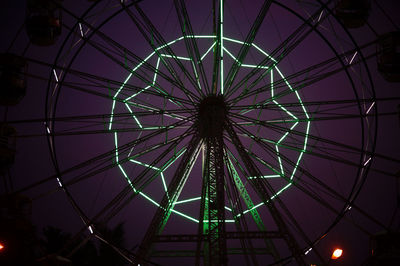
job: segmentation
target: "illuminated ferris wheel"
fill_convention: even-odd
[[[341,220],[349,220],[349,210],[357,212],[382,227],[387,228],[354,202],[371,170],[393,176],[392,172],[371,167],[375,157],[395,163],[399,160],[375,152],[379,115],[394,115],[377,109],[379,104],[398,100],[394,97],[376,97],[371,62],[388,82],[400,82],[399,30],[383,9],[371,12],[371,1],[257,1],[250,6],[242,1],[213,1],[196,3],[185,1],[93,1],[84,8],[54,0],[32,1],[27,1],[26,29],[29,41],[19,54],[8,52],[1,57],[2,82],[7,85],[1,96],[1,103],[8,106],[17,104],[27,92],[27,79],[46,85],[44,119],[8,119],[2,125],[1,137],[5,139],[5,149],[1,156],[3,169],[13,164],[15,152],[13,142],[18,133],[9,125],[37,123],[44,129],[56,174],[30,182],[13,192],[25,192],[38,187],[46,191],[63,192],[82,223],[77,235],[86,235],[108,244],[131,265],[167,265],[171,262],[186,265],[270,265],[328,263],[320,243]],[[97,229],[98,225],[114,224],[124,220],[135,248],[127,249],[113,244]],[[392,29],[371,25],[368,16],[379,16],[387,19]],[[10,47],[10,51],[26,38],[19,32]],[[72,253],[80,248],[66,247]],[[48,55],[43,49],[50,46]]]

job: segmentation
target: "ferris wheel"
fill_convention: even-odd
[[[2,150],[0,156],[6,195],[32,194],[41,200],[52,195],[63,195],[65,209],[50,215],[71,219],[76,235],[85,237],[82,243],[65,245],[63,256],[71,255],[92,238],[111,246],[129,265],[284,265],[328,264],[325,239],[343,222],[368,235],[368,230],[351,215],[355,213],[383,230],[390,231],[389,226],[377,219],[356,201],[369,175],[376,173],[394,178],[397,172],[390,167],[400,162],[396,155],[376,152],[380,117],[395,117],[397,112],[388,108],[399,101],[399,92],[378,93],[376,83],[394,87],[400,81],[399,28],[379,1],[318,0],[310,1],[219,1],[88,1],[79,5],[56,0],[27,1],[24,24],[0,59],[2,89],[0,103],[7,106],[1,129]],[[35,151],[52,163],[47,175],[36,173],[13,188],[9,169],[14,162],[19,139],[45,138],[47,145]],[[102,225],[114,225],[123,221],[132,248],[117,246],[97,229]],[[29,94],[42,105],[40,111],[33,102],[22,111],[13,113],[13,106],[26,99]],[[390,164],[389,168],[381,167],[376,161]],[[372,259],[379,261],[379,253]]]

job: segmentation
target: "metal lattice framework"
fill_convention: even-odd
[[[354,203],[369,171],[394,176],[391,171],[371,167],[374,158],[398,164],[398,159],[375,152],[377,117],[396,113],[377,111],[378,102],[389,102],[400,99],[394,97],[376,98],[368,61],[377,57],[376,36],[371,41],[359,43],[335,14],[336,1],[280,1],[266,0],[256,4],[254,16],[243,27],[235,20],[244,14],[230,10],[231,1],[215,0],[203,10],[204,4],[191,4],[182,0],[166,1],[155,7],[151,1],[97,1],[80,15],[55,0],[54,4],[63,14],[63,38],[51,63],[36,58],[26,48],[23,55],[30,64],[50,70],[49,77],[42,78],[32,70],[27,75],[47,82],[45,119],[16,120],[9,123],[43,123],[56,173],[17,190],[23,192],[56,180],[56,191],[63,191],[84,225],[77,235],[86,234],[108,244],[132,265],[163,264],[169,258],[190,258],[186,265],[235,265],[235,255],[241,255],[237,265],[282,264],[292,261],[298,265],[305,265],[315,261],[327,263],[317,246],[330,230],[344,218],[363,231],[363,226],[349,219],[347,214],[351,209],[383,228],[388,228]],[[135,249],[126,249],[109,242],[97,229],[98,224],[111,224],[118,219],[128,221]],[[61,252],[70,255],[78,248],[67,246]],[[159,13],[168,7],[170,11],[162,23]],[[118,33],[117,28],[133,33],[130,37]],[[290,24],[280,33],[281,26],[287,18]],[[275,35],[270,28],[277,28]]]

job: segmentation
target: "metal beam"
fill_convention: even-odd
[[[137,254],[139,263],[146,261],[150,254],[153,243],[156,238],[163,230],[170,216],[173,207],[176,201],[179,197],[181,191],[185,183],[197,157],[201,140],[200,136],[195,133],[189,143],[188,147],[179,164],[172,180],[156,212],[141,243]]]
[[[258,233],[267,233],[265,226],[256,208],[254,208],[254,204],[249,195],[232,162],[230,158],[227,156],[226,164],[229,173],[231,177],[232,177],[239,192],[246,205],[247,209],[250,210],[250,213],[260,232]],[[270,239],[271,237],[265,237],[264,239],[266,246],[271,252],[275,260],[279,260],[280,258],[279,254],[276,248]]]
[[[248,33],[246,39],[240,49],[237,59],[232,65],[231,69],[229,71],[226,79],[224,82],[224,86],[228,89],[233,83],[241,66],[243,61],[246,57],[258,32],[259,29],[272,3],[272,0],[265,0],[251,28]]]
[[[193,250],[158,250],[151,253],[152,257],[194,257],[197,251]],[[227,250],[227,255],[243,255],[247,254],[262,255],[269,255],[269,250],[265,248],[254,248],[242,251],[244,250],[241,248],[230,248],[228,249]],[[203,252],[200,254],[203,255]]]
[[[226,250],[225,227],[225,200],[224,179],[223,144],[222,135],[215,137],[205,137],[205,151],[206,158],[204,167],[203,176],[207,181],[208,196],[207,203],[208,214],[204,213],[208,218],[207,220],[203,218],[204,227],[207,235],[208,235],[208,257],[206,254],[205,259],[208,260],[207,264],[212,265],[227,265]]]
[[[225,232],[224,234],[220,234],[223,238],[228,239],[262,239],[281,238],[282,234],[278,231],[255,231],[239,232],[233,231],[235,232]],[[154,242],[188,242],[207,241],[211,238],[209,234],[198,235],[196,234],[178,234],[176,235],[159,235],[155,238]]]
[[[250,180],[250,184],[264,203],[268,208],[271,215],[289,248],[298,265],[306,265],[303,257],[304,253],[298,244],[296,240],[290,231],[274,203],[274,202],[269,195],[273,193],[273,189],[269,183],[265,179],[259,178],[255,178]],[[259,170],[256,166],[254,162],[246,151],[244,147],[233,128],[231,122],[227,122],[225,127],[230,137],[232,142],[236,148],[250,176],[262,176]],[[276,197],[275,200],[279,201],[279,197]],[[284,203],[278,202],[282,205]]]

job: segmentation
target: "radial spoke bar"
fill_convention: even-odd
[[[135,16],[128,6],[121,2],[121,4],[128,15],[151,47],[158,56],[163,64],[178,83],[181,86],[176,86],[185,93],[190,100],[199,99],[199,97],[189,90],[187,90],[184,84],[180,79],[178,74],[173,67],[169,62],[168,58],[161,56],[160,50],[165,49],[170,56],[171,54],[171,58],[177,64],[179,68],[194,88],[197,88],[198,84],[188,72],[185,67],[182,63],[177,57],[170,46],[165,41],[161,35],[157,30],[151,21],[146,15],[136,2],[132,3],[142,20]],[[156,47],[154,42],[158,43],[159,47]]]
[[[181,160],[168,188],[169,195],[166,194],[161,201],[160,206],[157,210],[139,247],[138,256],[139,263],[145,260],[150,256],[152,246],[157,235],[161,234],[167,222],[174,204],[179,197],[181,191],[188,177],[188,174],[193,166],[195,159],[199,153],[201,140],[200,136],[198,134],[194,134],[188,145],[188,148]]]
[[[262,80],[265,75],[269,73],[270,70],[284,58],[302,42],[322,21],[322,20],[314,24],[311,28],[306,31],[307,26],[319,15],[323,8],[321,7],[309,19],[302,24],[271,53],[269,57],[264,58],[255,68],[240,81],[236,85],[232,87],[227,95],[228,98],[235,92],[246,84],[248,80],[257,75],[260,71],[264,72],[250,85],[250,88],[254,87],[258,82]],[[279,61],[272,58],[279,52],[282,51],[279,57]],[[266,71],[264,68],[264,66],[271,66]],[[272,60],[272,65],[270,64]]]
[[[261,25],[262,24],[271,5],[273,1],[271,0],[265,0],[249,32],[248,33],[244,42],[240,49],[239,53],[237,57],[230,69],[226,78],[224,82],[225,89],[227,92],[232,85],[241,66],[249,51]]]
[[[219,11],[220,9],[219,16],[219,27],[218,25],[219,31],[218,35],[219,43],[218,47],[219,51],[219,54],[217,54],[219,57],[220,79],[220,94],[224,94],[224,62],[223,58],[224,54],[224,46],[223,42],[224,40],[224,33],[223,29],[224,23],[224,6],[225,0],[219,0]]]
[[[213,0],[213,35],[216,36],[216,41],[214,46],[213,47],[213,70],[212,75],[211,94],[217,94],[218,80],[219,72],[221,61],[221,36],[221,19],[222,12],[217,12],[219,8],[220,4],[219,4],[221,0]]]
[[[304,102],[290,102],[280,103],[281,106],[286,107],[298,107],[303,105],[307,107],[316,105],[318,106],[341,105],[348,104],[367,103],[393,101],[399,101],[400,97],[391,97],[389,98],[367,98],[355,99],[333,100],[326,100],[308,102],[302,101]],[[231,107],[230,110],[241,110],[246,109],[250,110],[257,109],[266,109],[270,110],[279,109],[278,107],[274,107],[274,105],[269,105],[255,104],[253,105],[236,105]]]
[[[206,73],[205,72],[200,53],[198,47],[193,29],[190,20],[190,18],[187,12],[185,1],[181,0],[174,0],[175,5],[177,14],[186,46],[187,51],[193,63],[192,65],[196,78],[198,81],[199,89],[201,94],[204,95],[204,93],[201,89],[201,83],[200,85],[199,74],[202,80],[202,83],[205,87],[206,92],[209,91],[209,86]]]
[[[133,191],[135,195],[139,194],[147,199],[147,196],[142,191],[158,177],[161,175],[162,180],[163,179],[162,172],[165,170],[180,157],[186,151],[185,147],[176,153],[170,158],[167,161],[166,159],[169,153],[174,150],[176,146],[185,138],[190,134],[187,133],[183,135],[175,138],[165,144],[162,144],[161,146],[169,145],[169,147],[158,155],[147,167],[132,180],[130,180],[126,175],[125,177],[129,185],[128,188]],[[118,214],[132,199],[132,197],[124,199],[126,200],[118,205],[120,206],[115,205],[113,211],[103,218],[103,222],[107,222]],[[148,173],[150,169],[154,170],[155,166],[154,165],[163,160],[166,162],[152,174]],[[130,161],[138,156],[148,152],[147,150],[143,152],[134,156],[130,156],[126,159],[124,159],[121,163],[125,162]],[[165,193],[168,198],[170,193],[167,188]],[[151,201],[158,207],[160,206],[157,202]],[[160,148],[160,144],[155,147]]]
[[[394,158],[389,157],[384,155],[380,155],[370,151],[364,150],[361,149],[350,145],[342,143],[329,139],[318,136],[312,134],[299,131],[292,129],[290,133],[298,136],[307,137],[314,140],[324,142],[324,143],[343,148],[351,151],[360,152],[364,152],[366,155],[377,156],[384,159],[400,163],[400,159]],[[264,126],[265,127],[271,129],[275,129],[279,131],[287,131],[287,128],[279,126],[280,125],[274,124],[270,124],[266,123],[263,121],[258,120],[248,117],[245,119],[249,120],[255,124]],[[385,172],[382,172],[391,176],[394,176],[394,174],[393,174]],[[233,116],[237,116],[239,117],[241,116],[236,114]],[[376,170],[374,171],[378,171],[380,170]]]
[[[89,223],[91,225],[96,224],[101,222],[105,224],[121,210],[130,202],[131,202],[136,195],[140,195],[145,196],[142,192],[146,185],[151,182],[148,181],[142,185],[137,189],[130,183],[124,187],[125,188],[121,191],[110,201],[95,215],[91,219]],[[167,152],[174,148],[177,143],[183,138],[178,138],[173,142],[172,142],[168,149],[157,157],[154,163],[155,163],[163,158]],[[139,174],[139,178],[145,176],[149,169],[145,169]],[[133,185],[139,187],[139,184],[137,182]],[[156,175],[153,175],[152,181]],[[126,198],[129,195],[131,197]],[[105,213],[108,211],[108,214]],[[137,180],[141,178],[135,179]],[[125,197],[125,201],[123,201]]]
[[[350,202],[346,198],[331,187],[327,185],[318,178],[311,174],[310,172],[288,158],[285,155],[281,154],[280,155],[281,158],[292,167],[294,167],[306,176],[310,178],[313,183],[314,184],[318,185],[325,190],[326,193],[331,195],[332,197],[340,200],[344,203],[345,207],[351,206],[358,210],[362,214],[369,219],[374,222],[378,225],[386,229],[388,228],[377,220],[350,201]],[[324,206],[333,211],[333,212],[342,216],[344,214],[345,208],[343,210],[339,211],[334,208],[329,204],[325,201],[323,201],[318,195],[313,197],[315,200],[319,199],[319,202]],[[267,150],[272,150],[265,142],[260,142],[260,146]],[[288,177],[283,176],[287,181],[296,186],[296,182],[292,182],[292,179],[286,178]],[[242,127],[237,127],[244,132],[247,131]],[[302,191],[305,192],[305,188],[302,188]],[[298,180],[302,181],[304,179],[300,178]],[[356,166],[363,167],[358,165]]]
[[[182,84],[172,79],[162,72],[155,68],[147,62],[148,57],[149,58],[156,53],[154,52],[145,59],[141,58],[134,53],[99,30],[99,28],[95,28],[89,23],[78,17],[70,11],[66,9],[61,5],[57,5],[64,11],[89,28],[92,29],[92,32],[87,38],[83,36],[78,36],[86,42],[93,45],[94,41],[91,40],[91,35],[96,34],[102,39],[107,42],[118,51],[119,51],[126,61],[127,60],[126,55],[132,56],[137,66],[132,70],[128,69],[132,74],[136,76],[142,80],[150,86],[155,85],[151,82],[147,81],[144,77],[138,74],[136,70],[137,69],[142,66],[147,69],[152,73],[156,73],[161,76],[166,80],[176,87],[181,88]],[[117,62],[121,65],[122,62],[116,59],[110,55],[113,61]],[[125,62],[122,66],[126,69],[128,68]],[[154,88],[161,90],[161,88],[159,85]],[[162,90],[165,95],[166,90]],[[129,6],[133,6],[132,2]],[[136,4],[140,1],[136,1],[135,4]],[[63,25],[67,28],[69,26]],[[121,10],[116,13],[122,12]]]
[[[299,81],[293,82],[291,84],[291,88],[288,88],[280,92],[274,96],[274,99],[278,99],[289,94],[294,93],[299,90],[306,88],[309,86],[322,80],[346,70],[357,64],[364,62],[365,61],[361,60],[354,60],[353,64],[343,65],[337,68],[325,73],[312,75],[308,75],[309,73],[301,71],[289,76],[276,81],[272,84],[265,85],[258,88],[254,90],[248,90],[241,95],[241,96],[236,98],[231,101],[234,104],[241,100],[245,99],[253,95],[258,94],[262,92],[267,92],[271,90],[271,85],[275,86],[278,85],[276,88],[286,87],[290,79],[295,78],[304,74],[307,74],[306,77]],[[365,59],[370,59],[375,57],[377,53],[372,53],[365,57]],[[271,101],[269,99],[257,104],[267,104]],[[312,68],[308,68],[303,71],[310,70]]]
[[[15,191],[14,193],[20,193],[38,186],[47,182],[52,181],[58,177],[59,175],[62,176],[78,170],[82,168],[92,164],[97,161],[106,158],[110,158],[110,156],[114,156],[116,151],[117,147],[109,151],[93,157],[83,162],[62,171],[58,174],[53,175],[40,180],[22,188]],[[119,147],[118,149],[123,151],[128,150],[133,146],[144,142],[153,137],[163,133],[168,130],[168,126],[167,128],[157,130],[139,139],[131,141]],[[185,123],[184,121],[179,121],[174,124],[170,125],[169,128],[172,128],[179,126]]]
[[[303,258],[303,253],[296,240],[290,231],[278,210],[276,207],[274,202],[270,200],[270,195],[273,190],[271,186],[264,179],[255,178],[250,180],[251,185],[268,208],[276,224],[286,243],[291,251],[293,256],[296,260],[299,265],[306,265]],[[238,137],[231,124],[227,123],[226,129],[228,133],[246,168],[249,173],[249,176],[263,176],[260,172],[256,167],[250,157],[241,143]],[[281,207],[284,204],[280,202]],[[280,199],[276,198],[278,200]]]
[[[265,232],[266,228],[256,208],[253,207],[255,206],[249,195],[232,162],[230,158],[235,159],[228,150],[225,163],[227,167],[229,175],[233,179],[237,189],[245,203],[248,210],[250,210],[250,213],[260,232]],[[279,254],[276,248],[270,238],[264,238],[264,242],[266,243],[266,247],[270,250],[273,257],[275,261],[278,261],[280,258]],[[243,212],[241,210],[238,215],[239,217]]]
[[[297,116],[295,119],[291,116],[282,117],[278,119],[266,120],[264,124],[284,124],[300,122],[308,122],[312,121],[312,122],[332,120],[358,119],[363,118],[382,116],[394,116],[398,115],[398,112],[384,112],[380,113],[362,114],[352,114],[330,113],[321,113],[328,116],[316,116],[314,115],[319,113],[313,112],[314,116],[310,117],[309,118],[305,117]],[[251,126],[256,124],[252,122],[247,122],[250,117],[244,115],[242,123],[236,123],[239,124]]]
[[[163,96],[167,96],[169,94],[165,91],[167,90],[162,89],[160,85],[154,80],[149,80],[142,75],[139,74],[137,70],[141,65],[142,64],[137,65],[134,69],[129,69],[124,62],[122,62],[118,59],[108,52],[103,48],[94,42],[87,38],[84,38],[90,45],[110,59],[115,63],[130,73],[121,86],[117,91],[113,97],[113,99],[117,97],[121,92],[132,75],[134,75],[144,82],[149,86],[145,88],[152,87],[163,94]],[[176,87],[181,88],[185,93],[186,95],[190,95],[190,94],[186,89],[182,89],[183,85],[184,84],[178,84],[180,85]],[[147,90],[142,88],[141,88],[139,92],[137,93],[141,93]],[[191,102],[190,105],[193,105],[193,101],[190,97]],[[72,30],[68,28],[68,26],[63,25],[66,27],[70,30]],[[158,74],[158,70],[154,70],[157,72]],[[180,103],[176,104],[179,105]]]
[[[237,188],[233,179],[228,170],[225,176],[225,188],[229,207],[234,219],[235,226],[237,232],[248,232],[249,230],[247,219],[243,216],[237,215],[243,212],[243,210],[240,193]],[[252,250],[254,249],[253,242],[251,239],[241,239],[239,240],[242,250],[244,251],[249,249]],[[245,257],[246,265],[250,265],[250,258],[254,265],[259,265],[256,258],[253,253],[249,256],[247,253],[244,257]],[[226,147],[224,147],[224,162],[227,167],[227,162]]]
[[[285,223],[283,217],[279,216],[275,219],[275,213],[272,213],[278,209],[271,210],[270,206],[272,205],[272,209],[276,208],[274,207],[272,199],[278,202],[283,211],[286,215],[299,234],[305,241],[309,246],[313,247],[314,243],[310,240],[295,218],[286,206],[281,200],[278,195],[269,183],[267,179],[259,178],[250,178],[250,183],[254,188],[257,192],[259,196],[263,201],[266,206],[270,209],[271,214],[278,226],[279,230],[286,229],[283,233],[288,235],[284,238],[292,252],[292,254],[295,258],[298,263],[302,265],[304,264],[303,258],[304,252],[300,248],[297,243],[295,239],[288,230],[287,226],[278,223],[280,222]],[[253,176],[262,177],[261,173],[255,165],[251,158],[249,156],[252,153],[246,149],[242,146],[243,151],[239,151],[241,157],[247,156],[247,161],[243,161],[247,169],[251,169],[251,164],[255,168],[257,175],[250,175]],[[232,124],[229,124],[231,129],[230,132],[231,139],[233,143],[237,149],[242,145],[239,139],[236,134],[233,130]],[[320,261],[324,263],[324,259],[316,249],[315,252],[320,260]],[[268,192],[272,192],[273,196],[269,196]],[[291,183],[292,177],[287,181]],[[263,190],[262,194],[258,191]],[[297,168],[297,164],[293,167]],[[232,137],[237,139],[235,141]],[[271,148],[267,146],[268,149],[272,149]],[[250,170],[249,173],[253,173]],[[299,258],[295,257],[299,255]]]
[[[88,84],[79,83],[71,82],[63,82],[63,85],[94,95],[100,96],[104,98],[113,99],[120,102],[125,102],[125,98],[120,98],[117,96],[111,96],[110,92],[116,93],[122,86],[126,92],[127,91],[137,94],[139,93],[168,99],[175,103],[183,103],[187,105],[191,105],[192,103],[186,99],[180,98],[176,96],[168,94],[165,90],[160,90],[157,92],[149,90],[144,90],[143,87],[134,86],[134,85],[118,81],[92,74],[80,71],[75,69],[54,65],[31,58],[25,58],[27,61],[61,70],[64,71],[68,71],[68,73],[83,79],[91,83]],[[85,88],[85,86],[91,88],[99,88],[104,90],[108,90],[108,92],[104,93]],[[27,74],[27,76],[43,80],[47,80],[47,78],[36,76],[31,75],[33,74]],[[117,86],[114,88],[111,86]]]

